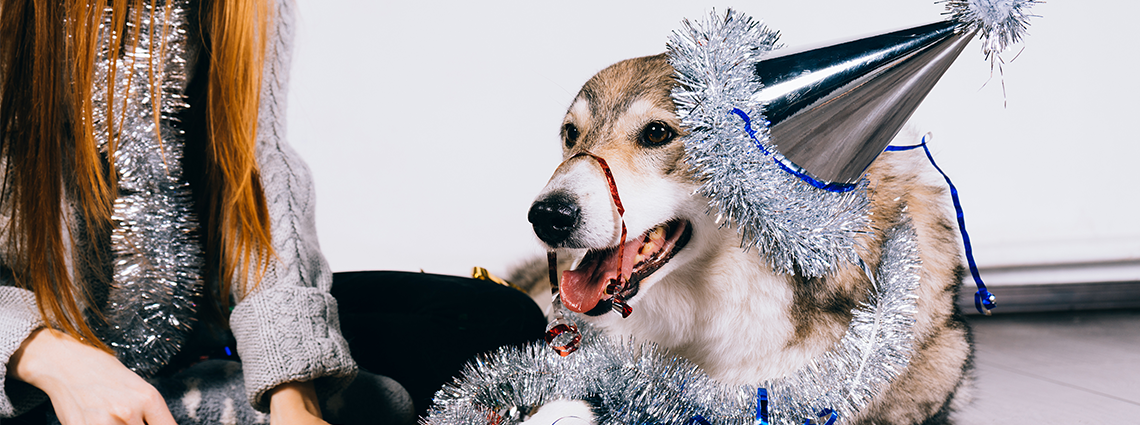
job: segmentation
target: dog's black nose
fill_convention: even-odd
[[[565,241],[578,225],[580,209],[576,201],[562,194],[554,194],[534,203],[528,212],[528,220],[532,223],[534,231],[539,238],[550,246],[556,246]]]

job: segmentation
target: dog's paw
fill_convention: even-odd
[[[542,406],[532,415],[520,425],[594,425],[596,421],[591,407],[587,402],[578,400],[561,400],[548,403]]]

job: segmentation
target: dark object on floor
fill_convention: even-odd
[[[403,272],[354,272],[335,274],[332,293],[338,302],[342,333],[348,341],[354,357],[362,369],[390,377],[403,385],[412,397],[418,415],[423,415],[429,406],[434,393],[460,371],[462,365],[479,354],[504,345],[519,344],[542,338],[547,322],[537,306],[525,293],[489,282],[453,276]]]

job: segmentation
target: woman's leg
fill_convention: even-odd
[[[337,300],[342,332],[348,341],[354,358],[363,369],[392,378],[404,386],[411,396],[418,414],[424,414],[435,392],[460,371],[462,365],[478,354],[506,345],[519,344],[542,338],[546,321],[537,305],[525,293],[490,282],[459,277],[420,273],[383,271],[335,273],[332,293]]]

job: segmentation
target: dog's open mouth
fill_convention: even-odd
[[[610,295],[605,294],[606,285],[610,280],[618,277],[619,273],[627,279],[628,283],[620,295],[627,300],[635,296],[639,288],[638,283],[659,269],[687,244],[691,236],[691,225],[687,221],[674,220],[655,227],[638,237],[626,243],[623,250],[623,258],[619,259],[617,246],[588,251],[576,269],[563,272],[559,288],[563,304],[571,310],[590,315],[601,315],[611,310]]]

